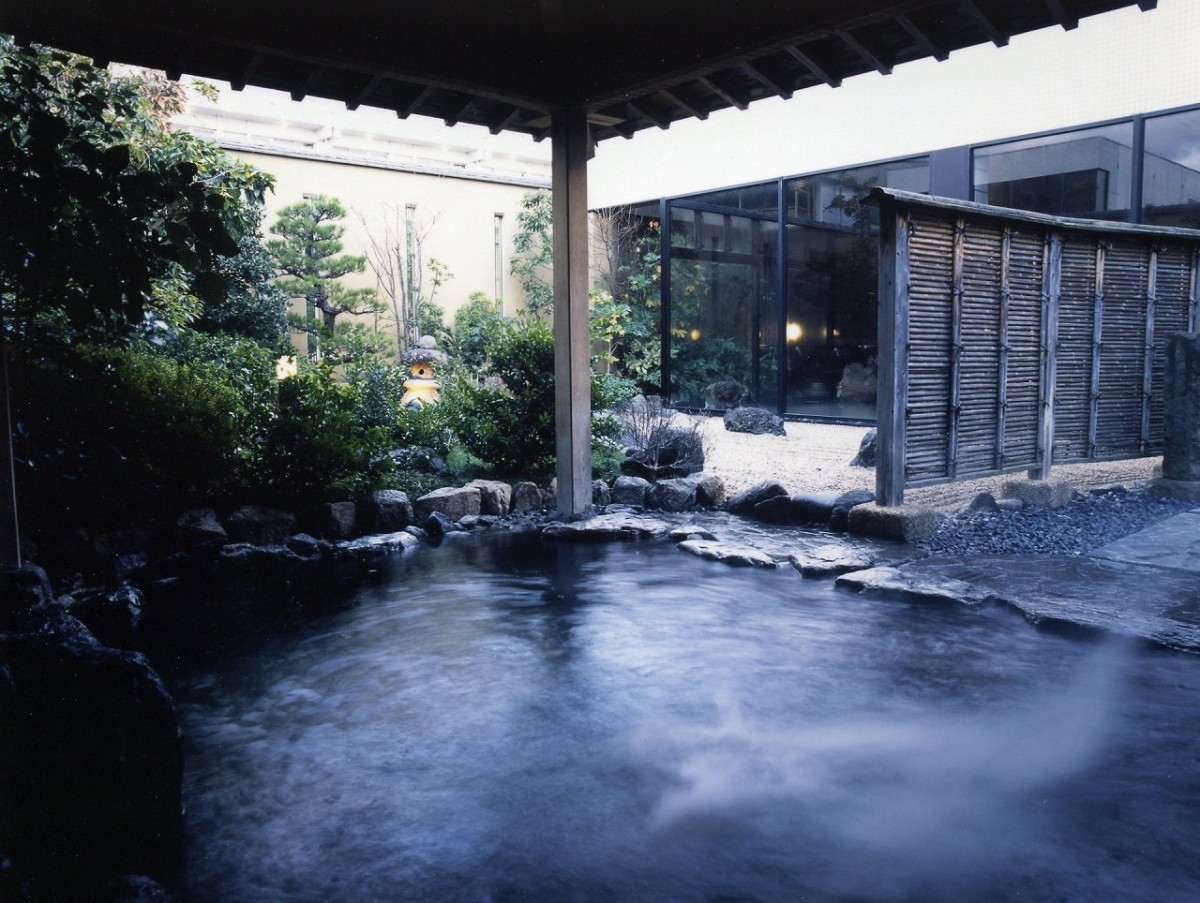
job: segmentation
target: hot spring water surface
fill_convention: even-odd
[[[174,679],[186,733],[188,846],[183,895],[193,901],[393,901],[1200,900],[1200,659],[1040,634],[1007,610],[920,606],[857,598],[791,572],[751,573],[693,559],[662,543],[592,547],[541,545],[535,536],[488,535],[409,553],[343,608],[277,631],[251,653],[231,653]]]

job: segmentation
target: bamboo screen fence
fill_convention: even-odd
[[[1171,334],[1195,331],[1200,320],[1197,295],[1200,231],[1059,218],[876,188],[872,196],[881,213],[877,499],[881,505],[900,505],[905,488],[1019,471],[1047,479],[1052,464],[1138,457],[1162,452],[1164,349]]]

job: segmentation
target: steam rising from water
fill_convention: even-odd
[[[1114,642],[1092,653],[1061,688],[990,710],[929,711],[895,699],[880,699],[875,711],[801,724],[769,723],[743,715],[743,706],[728,692],[717,700],[717,720],[711,727],[662,724],[637,736],[636,749],[666,775],[668,784],[651,817],[656,832],[680,832],[714,820],[733,820],[735,829],[793,833],[800,858],[823,849],[843,861],[847,853],[860,857],[864,869],[856,874],[833,868],[841,892],[907,896],[921,886],[951,893],[954,884],[994,868],[1007,867],[1038,847],[1038,836],[1055,828],[1043,811],[1044,795],[1081,774],[1106,744],[1130,662],[1129,652]]]

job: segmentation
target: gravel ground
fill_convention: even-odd
[[[1069,482],[1078,492],[1075,501],[1057,510],[1025,505],[1024,509],[974,512],[966,510],[974,498],[985,491],[1000,499],[1002,483],[1014,477],[994,477],[907,490],[904,499],[909,504],[932,508],[939,513],[939,526],[934,536],[918,545],[940,554],[1015,553],[1081,554],[1196,506],[1139,490],[1161,460],[1160,456],[1122,461],[1055,466],[1052,477]],[[701,417],[697,420],[706,445],[706,471],[722,477],[730,496],[770,478],[780,481],[791,493],[875,488],[875,469],[850,466],[867,427],[787,422],[785,437],[736,433],[725,430],[721,417]]]

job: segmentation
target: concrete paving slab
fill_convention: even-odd
[[[1112,561],[1155,566],[1187,571],[1200,574],[1200,509],[1180,514],[1088,553],[1092,557]]]
[[[1087,556],[1042,556],[1014,555],[924,559],[903,565],[900,569],[924,580],[960,581],[971,586],[976,593],[985,592],[993,601],[1015,608],[1034,624],[1067,625],[1149,640],[1173,648],[1200,652],[1200,571],[1147,565]]]

